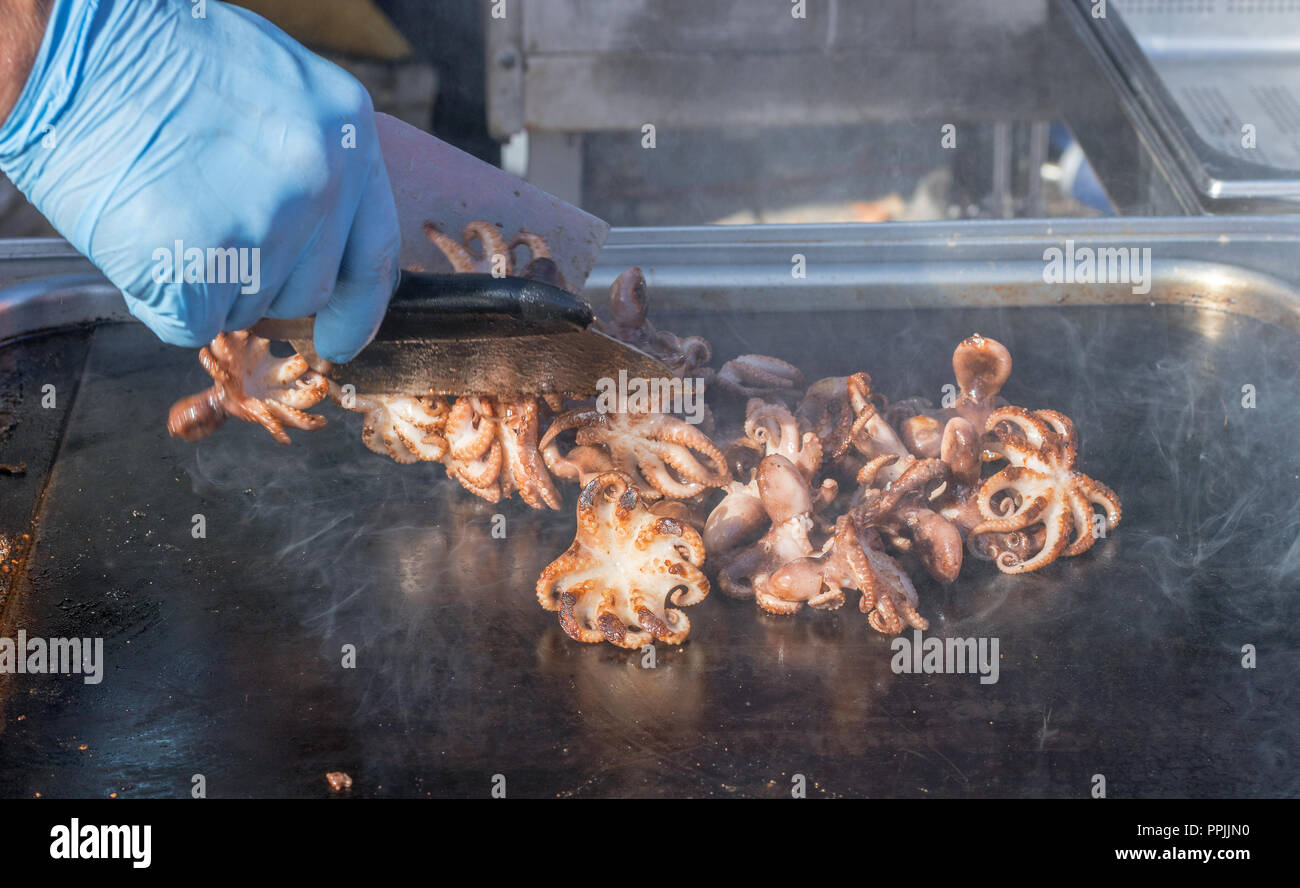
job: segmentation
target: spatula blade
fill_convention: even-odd
[[[399,392],[408,394],[527,396],[559,394],[574,398],[589,398],[598,392],[601,379],[618,380],[623,370],[629,378],[654,379],[671,375],[656,359],[590,328],[510,337],[465,337],[461,338],[375,341],[353,361],[339,368],[339,378],[356,386],[358,392]]]
[[[432,222],[445,234],[459,242],[466,223],[479,220],[495,224],[508,239],[523,229],[544,238],[570,292],[577,292],[586,281],[609,232],[609,224],[565,202],[406,123],[383,113],[376,113],[377,128],[402,231],[401,267],[438,273],[453,270],[442,252],[428,241],[423,229],[425,221]]]

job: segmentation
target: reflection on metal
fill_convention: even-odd
[[[1143,105],[1169,142],[1180,165],[1203,199],[1300,198],[1300,7],[1296,3],[1180,2],[1152,4],[1149,0],[1112,0],[1113,15],[1095,29]],[[1282,211],[1295,212],[1294,204]]]
[[[90,275],[58,275],[48,278],[35,279],[0,290],[0,342],[41,331],[100,321],[122,321],[130,319],[120,292],[101,278]]]
[[[1090,7],[1082,0],[1054,0],[1050,8],[1055,56],[1059,63],[1053,83],[1059,92],[1066,122],[1096,171],[1114,208],[1122,215],[1187,215],[1202,212],[1195,190],[1183,174],[1155,124],[1143,110],[1106,49],[1096,28],[1091,24]]]
[[[1274,219],[1266,232],[1251,218],[1202,217],[1187,219],[1117,219],[1071,220],[1061,223],[1025,220],[949,223],[694,227],[613,230],[581,295],[601,311],[611,283],[622,270],[635,265],[645,270],[653,305],[666,309],[729,310],[744,308],[799,311],[940,306],[1010,306],[1165,303],[1190,305],[1247,315],[1292,329],[1300,328],[1300,220]],[[75,274],[89,264],[60,241],[0,242],[0,341],[42,329],[94,320],[128,318],[119,293],[100,278]],[[1127,284],[1044,285],[1044,251],[1068,240],[1093,247],[1150,248],[1153,263],[1151,292],[1139,295]],[[791,276],[791,258],[796,252],[805,256],[807,278]]]
[[[583,294],[599,311],[610,283],[619,270],[634,265],[644,268],[653,305],[704,311],[742,308],[799,311],[957,306],[1019,306],[1166,303],[1192,305],[1251,316],[1300,331],[1300,221],[1273,225],[1263,232],[1255,219],[1201,217],[1192,219],[1070,220],[1063,224],[1031,221],[805,226],[739,226],[720,228],[614,229]],[[1139,295],[1130,284],[1044,284],[1045,250],[1063,245],[1067,239],[1093,247],[1150,248],[1153,267],[1151,292]],[[808,277],[796,280],[790,272],[792,254],[804,255]]]
[[[1060,42],[1061,69],[1057,81],[1065,91],[1065,116],[1120,212],[1127,214],[1216,213],[1295,213],[1300,192],[1300,142],[1296,139],[1294,122],[1300,111],[1300,41],[1295,38],[1299,6],[1170,1],[1154,4],[1140,0],[1112,2],[1104,19],[1092,16],[1092,0],[1055,0],[1052,6],[1053,33]],[[1246,123],[1252,124],[1252,148],[1244,143]]]

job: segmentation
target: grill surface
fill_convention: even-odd
[[[360,796],[486,795],[501,773],[511,796],[788,794],[793,774],[806,775],[810,795],[937,796],[1086,796],[1099,772],[1113,797],[1297,794],[1296,593],[1300,588],[1300,455],[1294,445],[1300,346],[1294,334],[1250,318],[1176,305],[1030,308],[655,316],[662,328],[708,335],[719,357],[751,351],[796,361],[811,378],[866,369],[886,395],[939,397],[954,344],[975,330],[1005,342],[1016,362],[1006,394],[1013,403],[1064,410],[1082,431],[1081,469],[1116,488],[1126,507],[1122,526],[1087,554],[1018,578],[976,562],[948,589],[918,578],[921,611],[937,636],[995,636],[1001,641],[1000,682],[982,686],[975,675],[897,675],[890,671],[890,640],[871,631],[855,607],[776,618],[715,592],[688,612],[695,629],[685,647],[659,649],[657,669],[642,669],[640,653],[572,643],[532,595],[537,572],[570,543],[576,490],[567,487],[564,512],[538,516],[515,501],[496,507],[475,500],[433,466],[401,467],[363,449],[357,417],[330,410],[330,426],[278,448],[260,429],[234,422],[195,446],[167,437],[163,423],[169,403],[206,383],[192,353],[162,346],[136,324],[97,327],[39,511],[30,560],[3,612],[3,635],[105,636],[106,676],[98,687],[68,677],[0,676],[0,795],[182,796],[201,773],[211,796],[326,796],[325,772],[347,770]],[[41,421],[37,393],[45,369],[28,366],[15,428],[0,454],[41,466],[40,441],[13,453],[22,426]],[[73,334],[45,340],[38,353],[77,364],[82,340]],[[1242,669],[1242,645],[1255,644],[1262,668]],[[342,645],[357,645],[357,669],[340,669]],[[17,488],[39,479],[0,477],[0,498]],[[492,539],[491,515],[507,516],[507,539]],[[193,515],[206,516],[207,539],[191,537]],[[1257,386],[1257,408],[1240,405],[1245,384]]]

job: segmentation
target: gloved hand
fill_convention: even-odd
[[[0,167],[62,234],[124,292],[129,310],[167,342],[194,348],[224,330],[247,328],[264,316],[284,318],[316,314],[315,346],[325,360],[347,361],[374,336],[396,282],[400,241],[397,218],[368,94],[352,76],[307,50],[257,15],[211,0],[200,6],[179,0],[56,0],[38,58],[14,109],[0,131]]]

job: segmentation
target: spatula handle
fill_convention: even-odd
[[[442,338],[457,329],[466,328],[490,336],[493,329],[537,332],[559,332],[587,328],[594,318],[591,308],[564,290],[543,282],[517,277],[496,277],[486,274],[433,274],[403,271],[376,339],[408,339],[434,332]]]
[[[516,277],[498,278],[488,274],[436,274],[402,271],[384,320],[375,337],[376,341],[411,340],[464,336],[505,338],[525,333],[567,332],[588,327],[595,316],[589,306],[564,290],[544,282]],[[255,334],[279,340],[311,340],[313,318],[267,319],[253,327]]]

